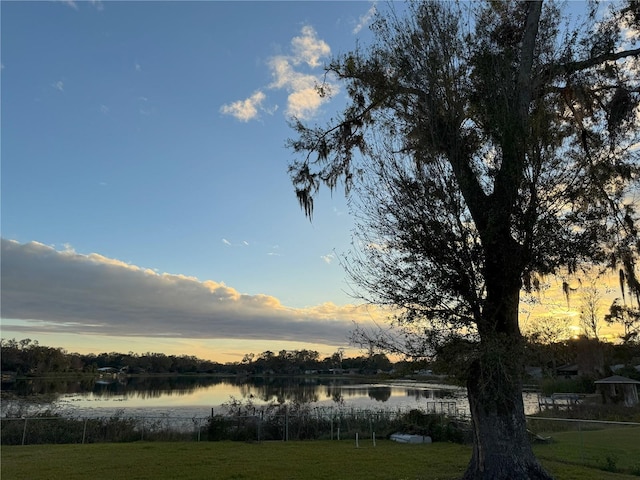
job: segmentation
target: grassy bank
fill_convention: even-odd
[[[459,478],[470,456],[471,448],[463,445],[440,443],[428,445],[409,445],[380,440],[375,448],[370,440],[362,441],[358,449],[352,441],[270,442],[259,443],[219,442],[185,443],[143,442],[110,444],[7,446],[2,448],[1,478],[16,480],[77,480],[89,478],[93,480],[110,480],[114,478],[161,480],[235,479],[284,480],[290,479],[321,480],[347,479],[352,480],[443,480]],[[565,444],[559,441],[553,444],[537,447],[545,466],[560,480],[609,480],[638,479],[638,477],[560,462],[552,450]],[[637,455],[639,447],[637,441],[626,454]]]
[[[576,431],[556,432],[551,434],[553,441],[549,444],[537,445],[535,449],[539,458],[554,461],[560,460],[567,464],[581,465],[605,471],[622,472],[636,475],[636,478],[640,478],[640,427],[619,427],[605,429]]]

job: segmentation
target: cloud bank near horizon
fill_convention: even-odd
[[[286,307],[275,297],[263,294],[253,295],[243,294],[221,282],[203,281],[188,276],[156,272],[97,254],[80,254],[68,247],[63,252],[38,242],[22,243],[1,238],[2,271],[2,291],[1,318],[22,321],[19,326],[4,322],[3,329],[37,333],[66,333],[100,335],[176,338],[268,340],[291,341],[332,345],[345,345],[354,323],[370,323],[371,314],[367,306],[338,306],[329,302],[318,306],[302,309]]]

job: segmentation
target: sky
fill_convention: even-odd
[[[341,93],[337,87],[333,105],[320,100],[314,89],[330,56],[353,49],[358,41],[366,41],[374,3],[363,2],[1,2],[2,171],[2,338],[36,338],[40,343],[78,351],[159,351],[235,362],[242,353],[310,348],[329,354],[346,345],[353,322],[368,317],[352,295],[338,258],[349,249],[352,224],[342,192],[322,192],[311,222],[300,209],[286,168],[294,156],[284,143],[295,134],[287,122],[292,115],[307,120],[321,120],[334,112]]]
[[[371,2],[137,2],[83,1],[1,2],[1,114],[2,338],[29,338],[73,352],[157,352],[194,355],[223,362],[239,361],[244,353],[309,348],[326,355],[349,346],[347,338],[355,323],[368,324],[381,319],[374,310],[355,299],[339,261],[349,250],[353,224],[342,191],[320,193],[311,222],[300,209],[286,168],[294,155],[284,144],[294,133],[288,122],[292,116],[311,122],[327,120],[345,99],[339,85],[332,85],[333,99],[320,99],[313,87],[322,80],[326,61],[370,39],[368,27],[375,9],[385,7]]]

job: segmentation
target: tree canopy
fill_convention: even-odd
[[[290,167],[298,199],[308,215],[312,214],[314,196],[322,184],[334,189],[342,180],[349,191],[355,186],[354,204],[361,228],[355,229],[366,260],[353,273],[378,302],[404,306],[407,316],[420,315],[467,326],[483,325],[482,308],[486,298],[486,251],[497,243],[508,245],[517,263],[500,275],[512,275],[527,288],[535,287],[537,276],[599,263],[618,268],[626,290],[638,299],[640,288],[632,263],[638,251],[636,198],[638,175],[637,150],[637,49],[616,50],[636,21],[631,7],[620,9],[606,22],[596,22],[596,9],[586,12],[589,34],[581,39],[578,30],[567,30],[557,7],[551,3],[534,15],[531,11],[537,3],[497,2],[468,12],[456,4],[430,3],[412,4],[408,17],[379,17],[373,27],[379,42],[366,51],[358,50],[335,59],[326,70],[344,81],[352,103],[329,125],[311,127],[295,122],[299,137],[289,144],[300,156]]]

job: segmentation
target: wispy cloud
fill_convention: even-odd
[[[359,18],[359,20],[352,32],[354,34],[358,33],[371,22],[372,19],[375,15],[377,11],[376,2],[374,2],[367,12]]]
[[[78,10],[78,6],[76,2],[73,0],[61,0],[61,4],[62,3],[67,6],[76,10]]]
[[[330,303],[304,309],[287,308],[275,297],[262,294],[253,295],[243,294],[221,282],[199,280],[193,277],[156,272],[97,254],[80,255],[69,246],[61,251],[37,242],[23,244],[2,238],[2,307],[3,331],[130,336],[187,338],[279,340],[316,343],[330,345],[344,345],[355,321],[368,321],[372,317],[368,309],[358,306],[337,306]],[[18,327],[11,321],[21,320]]]
[[[103,11],[104,9],[104,5],[102,1],[100,0],[89,0],[87,3],[94,7],[95,9],[99,11]],[[74,0],[60,0],[63,4],[75,10],[79,10],[78,3]]]
[[[248,241],[244,240],[238,243],[234,243],[229,240],[225,238],[221,238],[221,242],[227,246],[234,247],[246,247],[250,245]]]
[[[56,89],[62,92],[64,91],[64,85],[63,81],[60,80],[55,82],[51,85],[54,89]]]
[[[332,263],[335,258],[335,256],[333,253],[329,253],[331,254],[323,255],[320,257],[325,263],[330,264]]]
[[[271,90],[283,90],[288,91],[286,115],[304,119],[313,117],[328,97],[320,97],[316,87],[323,82],[319,75],[312,71],[322,67],[322,59],[330,57],[331,51],[329,45],[323,40],[319,38],[313,27],[307,25],[302,28],[299,36],[295,36],[291,41],[289,53],[272,57],[266,61],[272,75],[273,81],[264,88]],[[251,97],[221,106],[220,113],[231,115],[241,121],[246,122],[259,118],[260,111],[268,111],[263,105],[266,99],[266,94],[261,90],[257,90]],[[338,91],[336,86],[326,85],[332,92]]]
[[[90,4],[94,6],[95,9],[99,11],[103,11],[104,10],[104,6],[102,1],[100,0],[90,0]]]
[[[148,116],[156,113],[157,109],[153,106],[148,97],[143,96],[139,96],[137,99],[138,111],[140,115]]]

